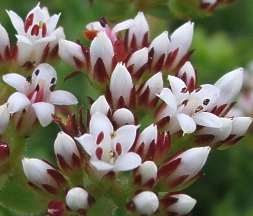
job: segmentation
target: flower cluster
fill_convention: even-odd
[[[237,142],[244,136],[252,121],[250,117],[239,117],[231,114],[231,110],[243,84],[243,69],[239,68],[227,73],[213,84],[198,84],[196,71],[189,60],[191,53],[190,49],[193,36],[193,22],[187,22],[170,34],[166,30],[151,41],[149,37],[149,25],[143,13],[139,12],[136,17],[119,23],[112,27],[103,19],[87,24],[84,36],[91,41],[90,47],[64,39],[62,27],[55,30],[59,15],[49,16],[46,8],[40,8],[38,4],[26,17],[25,22],[11,10],[8,13],[18,33],[17,58],[11,59],[22,65],[29,63],[37,65],[29,77],[14,73],[9,73],[2,76],[3,81],[16,90],[0,108],[0,132],[5,136],[10,120],[14,123],[16,133],[26,136],[32,132],[37,121],[44,127],[53,122],[57,123],[61,129],[54,142],[54,150],[57,167],[44,160],[22,156],[22,168],[29,185],[38,192],[51,194],[44,199],[48,201],[47,215],[60,216],[72,214],[84,215],[103,198],[111,200],[114,204],[114,208],[120,208],[138,215],[188,215],[196,204],[196,200],[181,192],[200,177],[211,149],[229,147]],[[46,63],[41,63],[55,50],[63,60],[77,69],[85,71],[88,75],[90,80],[101,92],[100,96],[91,101],[90,106],[86,109],[87,117],[83,119],[83,109],[79,110],[79,119],[73,110],[66,106],[78,104],[76,97],[69,92],[56,89],[57,74],[53,67]],[[0,156],[2,161],[7,161],[10,154],[7,144],[0,144]],[[7,32],[1,27],[3,40],[0,40],[0,46],[10,51]],[[175,143],[184,136],[192,136],[196,142],[179,146]]]

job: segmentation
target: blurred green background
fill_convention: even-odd
[[[72,40],[82,39],[82,32],[88,22],[99,19],[101,17],[107,17],[112,23],[134,16],[138,10],[143,10],[148,16],[153,36],[167,29],[171,32],[186,20],[193,20],[195,24],[194,42],[192,47],[195,51],[191,61],[197,70],[201,82],[213,82],[221,75],[239,66],[246,66],[253,58],[253,51],[252,47],[253,39],[253,0],[244,0],[238,1],[229,6],[218,9],[213,14],[207,15],[195,8],[186,6],[197,0],[159,0],[155,1],[147,0],[132,1],[122,0],[95,0],[91,1],[85,0],[45,0],[40,3],[47,6],[50,12],[62,13],[60,25],[64,26],[66,37]],[[252,139],[250,135],[228,151],[217,151],[211,155],[207,164],[204,177],[186,191],[199,201],[193,213],[196,216],[253,216],[253,150]],[[30,140],[26,155],[46,159],[53,160],[53,143],[58,129],[54,124],[44,129],[37,130]],[[59,76],[58,87],[67,89],[77,95],[82,104],[87,105],[86,96],[90,93],[88,84],[82,76],[74,78],[70,81],[64,82],[63,77],[73,70],[62,62],[55,65]],[[11,9],[23,16],[38,2],[33,0],[0,0],[0,21],[7,29],[13,41],[15,32],[4,9]],[[0,198],[5,201],[0,208],[0,215],[7,216],[16,214],[7,210],[4,206],[11,202],[6,194],[0,194]],[[8,196],[18,196],[13,189],[8,191]],[[20,196],[21,201],[25,198]]]

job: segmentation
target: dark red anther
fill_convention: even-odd
[[[43,23],[42,28],[42,37],[45,37],[47,34],[47,27],[45,23]]]
[[[103,149],[100,147],[99,146],[96,150],[96,155],[99,160],[101,160],[102,159]]]
[[[48,205],[48,209],[47,212],[48,216],[63,216],[64,214],[65,209],[65,205],[63,201],[59,201],[55,200],[54,201],[50,201]]]
[[[26,19],[24,24],[24,28],[25,32],[27,32],[29,28],[33,23],[34,15],[32,12]]]
[[[116,151],[118,155],[121,155],[122,151],[122,145],[119,143],[117,143],[116,146]]]
[[[102,17],[102,19],[101,17],[99,21],[102,27],[106,27],[107,23],[107,21],[105,17]]]
[[[104,133],[102,131],[98,134],[96,142],[97,146],[98,145],[103,141],[104,137]]]
[[[40,30],[39,25],[34,25],[31,32],[32,37],[34,35],[38,36],[39,32],[39,28]]]

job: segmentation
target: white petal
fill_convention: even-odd
[[[134,116],[132,112],[128,109],[124,108],[119,108],[121,109],[117,109],[113,114],[113,119],[116,123],[118,127],[128,124],[134,124],[135,122]]]
[[[74,187],[76,188],[72,188],[67,192],[66,199],[66,203],[69,208],[74,211],[83,210],[83,209],[87,209],[89,204],[88,197],[89,199],[87,191],[80,187]]]
[[[105,31],[105,29],[101,24],[100,22],[96,21],[92,22],[91,22],[86,25],[86,29],[89,30],[101,31]]]
[[[72,163],[72,159],[73,155],[74,154],[79,157],[80,156],[76,144],[72,138],[72,137],[65,133],[61,131],[62,132],[59,132],[54,142],[54,149],[55,155],[59,155],[58,154],[63,157],[63,158],[66,162],[71,168]]]
[[[237,137],[244,136],[252,122],[252,118],[248,117],[235,117],[233,120],[232,125],[232,129],[231,133],[232,135],[236,135]]]
[[[133,84],[131,76],[124,64],[118,63],[115,68],[112,74],[110,82],[110,89],[112,97],[116,104],[120,97],[123,97],[125,102],[128,104],[129,102],[131,91],[133,87]]]
[[[115,34],[116,33],[120,31],[122,31],[128,29],[130,28],[128,27],[131,27],[134,23],[133,19],[130,19],[126,20],[115,25],[112,30]]]
[[[82,50],[81,46],[76,43],[75,43],[71,41],[61,39],[59,42],[59,56],[65,61],[69,64],[76,66],[74,59],[74,57],[83,62],[85,61],[85,59]]]
[[[194,120],[189,116],[183,113],[179,113],[178,115],[177,113],[177,119],[181,128],[182,129],[184,134],[188,134],[193,133],[196,129],[196,124]]]
[[[74,138],[81,144],[81,145],[86,152],[86,153],[90,155],[90,156],[94,154],[97,147],[97,143],[96,145],[94,138],[91,134],[83,134],[82,136]]]
[[[194,115],[193,114],[193,118],[196,123],[196,124],[207,127],[220,128],[222,126],[222,122],[220,121],[220,117],[219,117],[214,114],[207,112],[202,112],[198,113]]]
[[[228,73],[227,73],[218,80],[215,84],[220,90],[220,95],[219,102],[218,100],[219,105],[224,104],[231,102],[232,99],[239,94],[240,91],[243,83],[243,70],[242,68],[238,68],[238,69],[232,71]]]
[[[143,191],[135,196],[132,200],[137,211],[140,215],[145,215],[149,216],[154,214],[157,210],[159,207],[159,200],[157,196],[154,192],[148,191]]]
[[[98,160],[90,160],[90,164],[98,171],[104,172],[107,171],[107,172],[113,170],[113,165],[110,164],[106,162]]]
[[[89,131],[95,138],[101,132],[105,133],[104,134],[104,136],[111,136],[111,135],[113,132],[113,127],[108,117],[101,113],[97,112],[91,116],[91,118],[89,126]]]
[[[33,45],[26,40],[27,41],[23,40],[20,40],[19,37],[17,43],[18,51],[17,58],[18,64],[22,66],[31,59],[31,55],[33,50]]]
[[[170,113],[173,114],[176,112],[177,108],[177,102],[175,97],[171,91],[171,90],[167,88],[163,88],[160,94],[156,96],[158,96],[162,101],[164,101],[169,108],[170,109]]]
[[[6,48],[6,47],[10,47],[10,42],[8,34],[5,28],[0,24],[0,54],[3,55]]]
[[[168,211],[171,212],[175,213],[179,215],[186,215],[191,212],[194,207],[196,204],[196,200],[185,194],[177,194],[170,196],[177,199],[177,202],[176,202],[168,207]]]
[[[7,104],[4,104],[0,106],[0,117],[1,115],[0,122],[0,134],[3,134],[8,125],[10,119],[10,115],[7,108]]]
[[[67,91],[61,90],[56,90],[52,92],[51,92],[49,96],[49,102],[56,105],[70,105],[77,104],[78,102],[77,98],[71,93]]]
[[[32,108],[33,107],[37,117],[40,123],[43,127],[45,127],[51,123],[53,119],[52,115],[55,113],[55,109],[54,105],[50,104],[51,103],[41,102],[37,102],[39,103],[32,104]]]
[[[127,125],[120,127],[116,132],[115,130],[115,135],[112,140],[115,148],[117,143],[121,144],[123,153],[128,152],[130,148],[131,148],[134,143],[136,136],[136,131],[138,127],[134,125]]]
[[[14,88],[18,91],[22,93],[26,93],[26,91],[27,91],[29,87],[29,83],[27,82],[26,78],[19,74],[14,73],[11,73],[3,75],[3,81],[9,85]]]
[[[34,70],[32,74],[32,84],[34,87],[34,89],[37,85],[38,84],[42,84],[44,88],[49,89],[49,88],[51,85],[55,85],[57,80],[57,74],[54,68],[50,65],[46,63],[41,63],[43,64],[39,64]],[[53,79],[55,80],[54,83],[51,83]]]
[[[140,69],[148,62],[148,48],[144,47],[144,48],[138,50],[133,53],[130,57],[127,63],[127,65],[128,67],[132,65],[133,65],[133,73],[137,72]]]
[[[187,54],[188,51],[191,45],[193,36],[193,31],[194,25],[193,23],[189,21],[178,28],[173,32],[170,38],[171,38],[171,44],[170,51],[174,51],[178,48],[179,49],[175,60],[174,61],[172,67],[173,68],[177,65],[184,55]]]
[[[160,73],[157,73],[147,80],[140,93],[141,94],[145,91],[148,86],[150,92],[149,93],[149,100],[153,100],[156,96],[156,95],[160,94],[163,88],[163,81],[162,72],[158,72]]]
[[[170,76],[169,74],[168,78],[172,92],[175,96],[177,100],[177,103],[180,104],[186,99],[188,98],[189,94],[188,90],[186,93],[186,89],[187,89],[186,85],[183,80],[182,80],[179,78],[175,76]]]
[[[56,27],[61,14],[55,14],[49,18],[46,24],[47,26],[47,30],[50,34],[53,30],[54,32],[54,30]]]
[[[130,153],[124,154],[118,157],[115,163],[114,170],[115,171],[127,171],[132,170],[138,167],[141,163],[141,159],[139,155],[133,152],[128,152]]]
[[[18,112],[22,110],[31,104],[29,99],[24,94],[17,92],[13,93],[8,99],[7,104],[8,110],[10,114]]]
[[[93,40],[91,43],[90,48],[90,54],[91,68],[94,69],[94,67],[99,57],[100,58],[102,59],[106,70],[108,74],[111,72],[112,63],[112,59],[114,55],[114,53],[112,43],[110,39],[108,37],[105,32],[101,32],[97,34],[97,35]]]
[[[18,34],[23,34],[24,32],[24,23],[21,17],[14,12],[15,11],[9,10],[11,11],[6,10],[7,13],[11,20],[12,24],[16,30]]]
[[[91,106],[90,110],[90,114],[92,115],[97,112],[104,113],[102,114],[107,115],[109,110],[110,110],[110,107],[104,95],[99,97],[98,98],[95,102],[94,100],[94,102]]]
[[[216,128],[210,127],[212,128],[206,127],[205,127],[201,129],[196,133],[199,135],[212,135],[214,136],[214,140],[213,138],[212,143],[216,143],[220,141],[224,141],[231,133],[232,127],[232,120],[227,118],[220,118],[220,120],[221,124],[222,124],[220,128]]]

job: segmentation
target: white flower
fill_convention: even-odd
[[[219,120],[219,117],[207,111],[209,107],[215,103],[219,96],[219,89],[212,85],[207,84],[202,86],[198,89],[191,92],[188,91],[185,83],[180,79],[174,76],[170,76],[168,77],[170,84],[171,90],[167,88],[164,88],[158,97],[165,102],[165,106],[157,115],[158,121],[168,116],[170,117],[168,128],[171,134],[178,132],[181,128],[184,133],[193,133],[196,129],[196,125],[219,128],[221,124]]]
[[[132,90],[134,86],[133,87],[133,82],[131,76],[126,67],[122,63],[118,63],[115,68],[112,74],[110,82],[110,90],[113,101],[115,106],[119,105],[119,103],[122,103],[126,105],[130,105],[130,99]]]
[[[111,108],[110,107],[104,95],[103,95],[101,96],[100,96],[95,100],[91,106],[90,110],[90,114],[92,115],[96,113],[97,112],[104,113],[102,114],[107,115]]]
[[[75,142],[72,138],[72,137],[67,134],[63,132],[59,132],[56,139],[55,138],[54,147],[54,151],[56,156],[58,160],[58,162],[62,169],[66,169],[66,170],[75,168],[80,167],[81,163],[81,161],[80,154]]]
[[[75,188],[71,188],[67,193],[66,198],[66,203],[69,208],[74,211],[86,210],[88,208],[89,204],[89,196],[86,190],[82,188],[78,187],[73,187]]]
[[[24,173],[29,182],[33,185],[41,189],[43,189],[50,193],[55,193],[61,186],[64,182],[65,181],[61,174],[54,168],[52,166],[45,162],[41,160],[33,158],[23,158],[22,162]]]
[[[84,134],[80,137],[76,138],[90,157],[90,164],[98,171],[106,173],[112,171],[116,171],[114,172],[133,170],[141,164],[141,159],[139,155],[133,152],[129,152],[129,151],[134,143],[136,135],[137,126],[133,125],[125,125],[114,131],[113,127],[108,117],[101,113],[97,112],[91,116],[89,127],[89,133]]]
[[[167,210],[169,211],[167,212],[173,213],[179,216],[181,216],[189,214],[192,210],[196,204],[196,200],[185,194],[175,194],[170,196],[171,198],[176,200],[176,202],[169,206]]]
[[[119,108],[121,109],[118,109],[114,112],[112,117],[114,122],[116,123],[118,127],[125,125],[129,125],[130,123],[130,125],[135,123],[135,119],[133,114],[129,109],[123,108]]]
[[[211,149],[210,147],[196,147],[185,151],[178,155],[162,166],[159,170],[159,175],[161,176],[167,176],[168,183],[172,185],[174,185],[177,180],[183,177],[184,177],[183,182],[179,182],[182,184],[196,176],[201,170],[205,164],[207,160],[207,158]],[[174,167],[174,170],[170,170],[171,166],[170,168],[169,164],[177,163],[177,165],[178,166]],[[169,176],[166,175],[169,175],[167,173],[170,173]]]
[[[13,25],[17,33],[16,37],[18,39],[17,43],[18,47],[18,61],[21,65],[27,62],[27,61],[32,62],[39,63],[42,59],[44,53],[48,44],[49,51],[53,50],[58,43],[58,40],[65,37],[62,27],[56,28],[60,15],[61,14],[56,14],[52,16],[49,15],[47,8],[41,8],[39,2],[27,15],[24,22],[22,18],[13,11],[7,11]]]
[[[7,105],[8,111],[10,114],[21,113],[24,109],[28,113],[30,120],[34,119],[33,116],[37,118],[42,126],[44,127],[51,123],[53,119],[52,116],[55,112],[55,108],[54,105],[70,105],[77,104],[77,100],[74,95],[66,91],[60,90],[52,90],[56,83],[57,79],[57,75],[55,70],[48,64],[45,63],[40,65],[33,71],[30,83],[25,77],[18,74],[12,73],[3,75],[3,81],[18,91],[14,93],[8,98]],[[30,122],[31,124],[34,122]]]
[[[133,203],[137,211],[140,215],[152,215],[158,210],[159,206],[159,200],[156,194],[150,191],[145,191],[136,195],[132,200]]]
[[[133,21],[133,25],[130,26],[128,34],[128,47],[131,48],[135,49],[137,48],[141,48],[146,45],[146,44],[148,40],[149,26],[143,12],[138,12],[138,13],[134,19]]]

